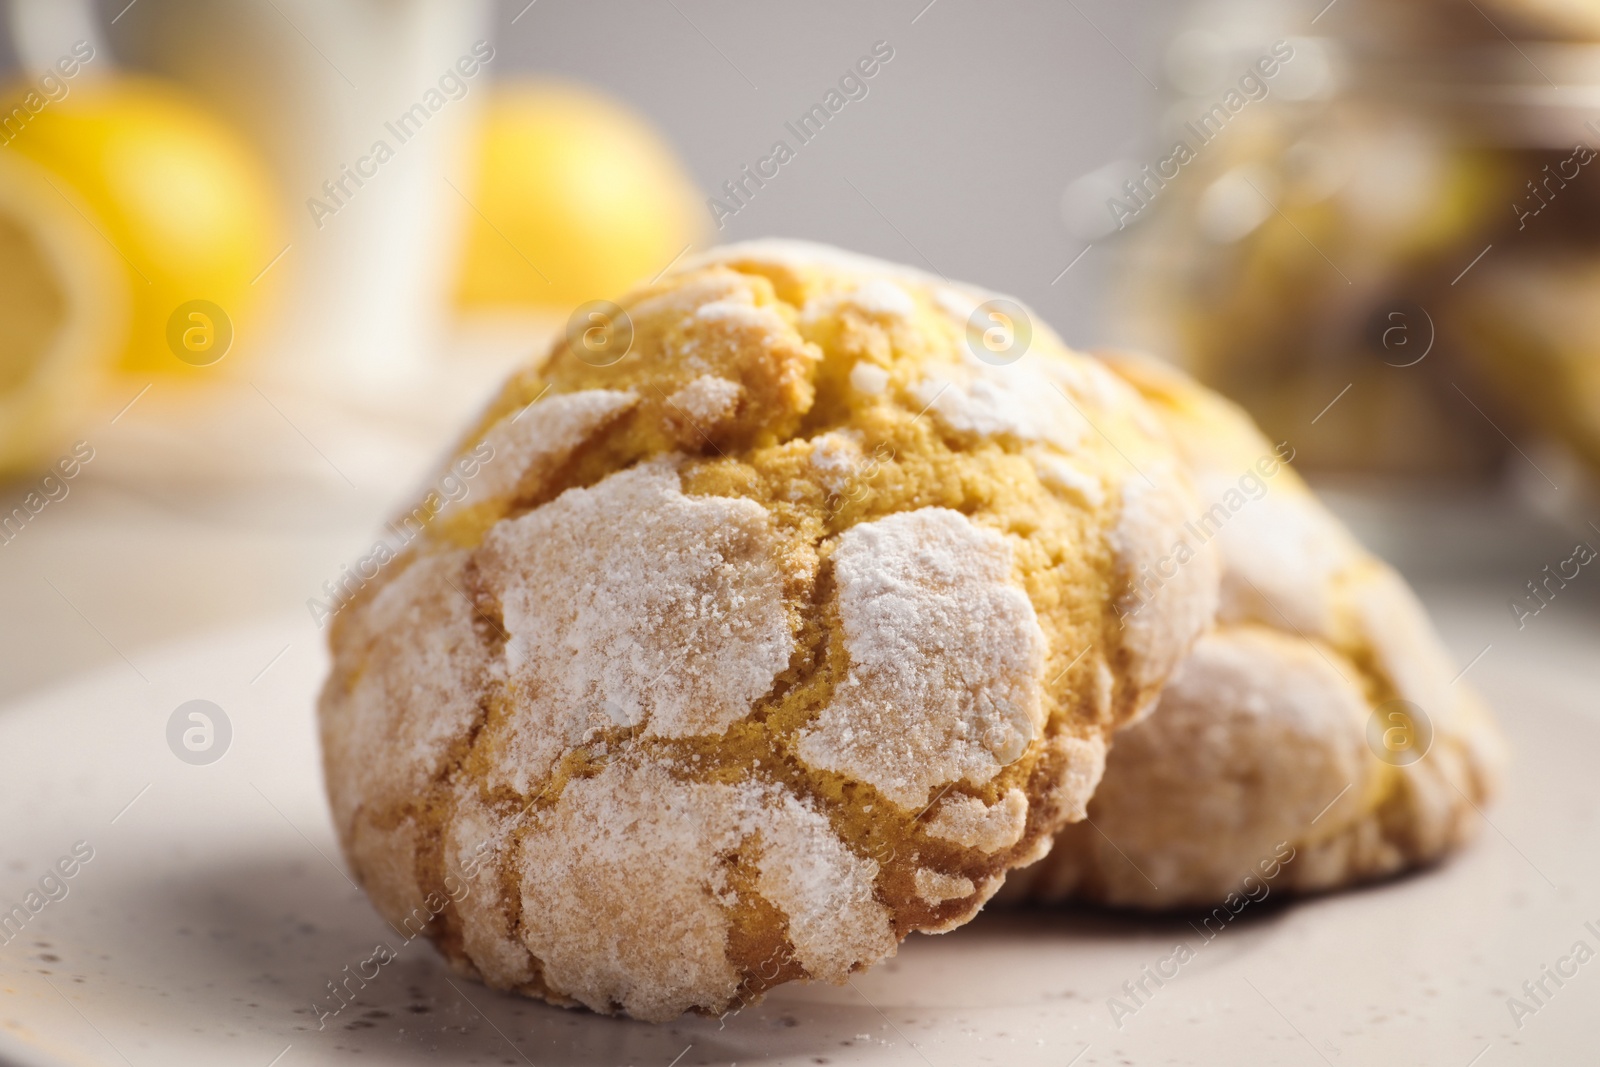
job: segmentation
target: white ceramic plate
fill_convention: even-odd
[[[1595,1062],[1600,1046],[1600,959],[1588,961],[1517,1021],[1506,1002],[1582,942],[1600,951],[1600,855],[1593,638],[1550,620],[1540,641],[1509,635],[1503,618],[1444,605],[1463,663],[1487,641],[1498,642],[1470,674],[1495,704],[1517,749],[1508,790],[1473,849],[1441,868],[1377,887],[1285,906],[1276,897],[1251,907],[1208,943],[1184,919],[1156,920],[1096,912],[989,914],[949,936],[911,938],[896,958],[840,987],[787,987],[736,1016],[655,1026],[547,1007],[452,978],[426,943],[407,944],[352,1005],[319,1027],[313,1003],[329,1004],[327,984],[393,937],[344,874],[321,791],[311,707],[324,664],[319,637],[302,618],[221,635],[107,671],[0,711],[0,910],[19,904],[63,856],[93,851],[0,950],[0,1058],[22,1067],[65,1064],[192,1065],[433,1064],[926,1064],[1438,1064],[1452,1067]],[[233,731],[225,756],[210,765],[186,765],[167,746],[167,721],[182,702],[204,698],[224,709]],[[1183,941],[1198,955],[1116,1027],[1107,1002]]]

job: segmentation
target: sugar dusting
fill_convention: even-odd
[[[885,392],[889,384],[890,376],[888,370],[863,359],[857,361],[852,367],[849,377],[851,387],[858,392],[870,396],[877,396]]]
[[[1308,636],[1335,639],[1334,589],[1336,576],[1362,555],[1361,550],[1314,498],[1287,485],[1270,486],[1258,500],[1241,496],[1238,474],[1229,479],[1220,476],[1201,479],[1200,490],[1209,505],[1195,520],[1207,530],[1219,515],[1225,520],[1217,527],[1214,541],[1223,559],[1220,618],[1224,622],[1256,621],[1272,626],[1287,624]]]
[[[520,792],[543,776],[557,757],[597,727],[642,724],[644,736],[682,737],[720,733],[745,715],[788,663],[793,641],[775,535],[766,509],[747,499],[683,496],[671,456],[613,475],[592,488],[570,490],[540,509],[492,527],[477,558],[481,582],[502,606],[507,676],[516,688],[517,714],[503,725],[509,750],[497,773]]]
[[[839,536],[833,559],[849,674],[836,688],[832,700],[801,735],[796,750],[807,763],[872,784],[903,809],[926,804],[931,789],[962,777],[975,784],[988,781],[1006,764],[1020,757],[1045,724],[1041,693],[1046,641],[1028,597],[1010,582],[1011,551],[1003,538],[947,508],[924,508],[857,525]]]
[[[701,375],[669,396],[669,403],[702,430],[710,429],[734,415],[745,390],[739,383],[714,375]]]
[[[836,835],[825,818],[789,794],[773,788],[761,829],[763,848],[759,861],[758,891],[788,916],[788,935],[797,958],[812,978],[841,983],[857,963],[893,954],[896,941],[887,910],[874,898],[873,884],[878,867],[874,861],[855,856]]]
[[[1069,751],[1071,782],[1031,782],[988,803],[942,785],[991,782],[1006,763],[1064,740],[1043,737],[1044,639],[1027,595],[1013,582],[1012,539],[936,508],[857,526],[832,542],[834,591],[820,635],[832,668],[848,669],[806,721],[784,716],[739,726],[738,740],[659,744],[650,737],[717,737],[746,715],[790,662],[798,616],[781,594],[803,585],[818,557],[782,505],[683,494],[683,457],[641,464],[496,525],[456,583],[478,600],[484,619],[454,592],[484,673],[460,691],[481,700],[488,716],[468,758],[401,797],[376,789],[357,825],[401,817],[423,797],[455,799],[418,810],[428,847],[394,836],[346,845],[360,873],[409,891],[420,867],[450,873],[488,840],[487,867],[440,949],[493,984],[658,1020],[692,1007],[722,1009],[755,973],[773,973],[742,954],[752,942],[791,947],[810,977],[837,979],[894,951],[894,910],[918,900],[939,904],[945,930],[971,917],[1010,867],[1048,848],[1047,830],[1063,792],[1070,808],[1100,766]],[[797,335],[794,313],[771,294],[813,293],[800,317],[831,301],[836,319],[817,322],[819,338],[847,331],[865,350],[851,368],[847,426],[885,394],[907,406],[917,377],[952,386],[922,424],[995,437],[1006,450],[1063,457],[1093,478],[1096,456],[1067,456],[1091,432],[1056,386],[1098,421],[1107,408],[1077,384],[1076,363],[1042,352],[1006,368],[969,359],[955,308],[983,298],[913,271],[800,245],[718,250],[701,262],[737,265],[666,281],[629,306],[652,364],[620,367],[615,380],[653,398],[652,379],[686,417],[703,425],[741,414],[756,425],[767,402],[788,413],[821,352]],[[630,427],[634,394],[597,391],[549,398],[524,411],[497,456],[516,455],[506,482],[475,482],[472,500],[529,496],[588,437]],[[919,812],[931,802],[924,828],[968,850],[953,864],[907,856],[883,884],[856,821],[883,818],[885,802]],[[861,439],[842,432],[810,443],[786,441],[784,478],[771,492],[801,501],[858,477]],[[764,779],[766,756],[742,770],[748,744],[769,745],[860,782],[836,831],[819,803]],[[343,680],[377,670],[416,688],[405,671],[432,666],[371,657],[354,621],[335,640]],[[1062,506],[1093,491],[1070,471],[1056,477],[1035,465],[1056,495],[1037,499],[1098,532],[1109,514]],[[425,633],[443,617],[426,598],[388,625]],[[330,772],[330,791],[347,787],[363,770],[348,752]],[[1110,722],[1114,678],[1101,662],[1095,708]],[[434,701],[396,693],[403,714],[431,719]],[[729,448],[729,470],[761,464],[737,445]],[[796,274],[749,268],[747,261],[793,262]],[[347,713],[343,691],[329,697],[328,723]],[[585,754],[552,777],[554,763],[576,746]],[[1060,594],[1097,604],[1100,595],[1061,588]],[[788,391],[770,402],[766,374]],[[475,535],[478,522],[449,529]]]
[[[1047,487],[1067,493],[1090,508],[1098,508],[1103,505],[1105,498],[1103,487],[1098,479],[1083,471],[1067,460],[1043,450],[1039,450],[1029,456],[1042,483]]]
[[[919,897],[930,904],[940,904],[948,900],[967,897],[976,892],[976,887],[970,879],[960,875],[952,875],[926,868],[918,868],[913,875],[914,886]]]
[[[1007,436],[1023,441],[1043,441],[1067,452],[1079,446],[1089,428],[1084,417],[1063,394],[1058,374],[1053,373],[1056,361],[1030,360],[1025,355],[1021,361],[999,367],[969,357],[943,368],[943,374],[929,374],[909,389],[914,401],[951,430],[983,436]]]
[[[907,290],[885,278],[871,277],[859,281],[849,288],[828,293],[808,303],[805,310],[806,318],[834,315],[842,308],[850,308],[877,317],[902,320],[910,318],[916,311],[916,302]]]
[[[463,504],[512,496],[528,476],[541,474],[567,458],[576,448],[613,419],[637,404],[639,398],[631,391],[587,390],[545,398],[503,418],[488,431],[483,441],[493,448],[493,457],[484,462]]]
[[[504,989],[530,981],[534,973],[534,961],[511,924],[513,912],[501,882],[501,873],[513,850],[515,830],[519,822],[516,814],[499,814],[482,803],[476,783],[464,782],[457,786],[454,808],[445,829],[444,853],[446,874],[467,885],[467,892],[455,901],[465,953],[488,982]]]
[[[1087,806],[1104,774],[1108,750],[1107,741],[1097,733],[1081,738],[1070,735],[1062,735],[1052,740],[1051,746],[1061,754],[1067,768],[1060,797],[1068,822],[1080,822],[1087,816]]]
[[[409,815],[391,826],[378,824],[361,812],[346,837],[348,853],[352,863],[361,871],[373,905],[391,926],[413,933],[418,932],[418,923],[425,925],[428,912],[424,907],[425,894],[417,879],[417,847],[420,834],[416,820]],[[416,915],[417,909],[422,909],[420,920]]]
[[[770,306],[756,304],[752,292],[747,287],[736,289],[722,298],[700,304],[694,311],[694,318],[704,322],[729,322],[744,326],[754,326],[766,330],[787,331],[788,325],[780,314]]]
[[[474,608],[463,592],[466,551],[455,551],[417,558],[381,590],[354,618],[345,640],[352,647],[364,649],[365,666],[342,699],[323,701],[323,740],[329,759],[348,769],[349,777],[330,777],[330,798],[337,824],[348,829],[361,802],[379,808],[411,798],[439,772],[452,745],[469,731],[479,714],[479,697],[496,671],[474,628]]]
[[[610,1011],[615,1003],[634,1016],[652,1021],[669,1019],[695,1006],[716,1007],[732,998],[741,979],[726,955],[729,921],[713,890],[720,887],[718,852],[735,849],[756,822],[731,788],[675,781],[661,763],[635,767],[617,763],[594,777],[571,782],[554,808],[537,815],[522,843],[522,940],[543,965],[546,980],[596,1011]]]
[[[1196,635],[1204,631],[1216,615],[1219,557],[1210,543],[1189,546],[1190,554],[1180,563],[1176,546],[1190,543],[1184,525],[1194,508],[1193,498],[1170,472],[1146,465],[1145,471],[1156,476],[1153,482],[1140,475],[1128,476],[1121,485],[1119,514],[1107,537],[1116,558],[1123,646],[1129,653],[1125,679],[1146,696],[1136,717],[1149,709],[1161,685],[1182,659]]]
[[[727,883],[722,857],[749,848],[756,853],[759,892],[786,914],[796,957],[813,977],[841,981],[853,966],[872,962],[894,951],[895,939],[887,911],[872,894],[877,865],[848,851],[823,818],[778,786],[747,780],[732,784],[678,780],[666,762],[614,762],[595,777],[572,782],[552,809],[539,814],[524,842],[523,936],[529,949],[544,962],[546,978],[590,1007],[605,1011],[614,1003],[638,1018],[664,1021],[692,1007],[717,1009],[736,993],[739,975],[725,956],[730,922],[725,909],[737,900]]]
[[[1025,828],[1028,805],[1026,796],[1021,790],[1012,788],[994,805],[987,805],[979,798],[960,795],[948,797],[940,803],[932,816],[924,823],[924,829],[930,836],[980,850],[991,854],[1015,844],[1021,839]]]
[[[809,462],[824,487],[835,493],[843,491],[855,473],[861,469],[865,458],[861,443],[861,435],[858,431],[844,430],[825,433],[812,440]]]

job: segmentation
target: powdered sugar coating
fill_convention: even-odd
[[[1109,536],[1127,592],[1118,607],[1126,633],[1124,642],[1134,653],[1127,680],[1137,690],[1142,711],[1147,711],[1158,694],[1159,686],[1177,666],[1189,646],[1185,637],[1203,628],[1216,614],[1220,563],[1210,542],[1183,552],[1187,540],[1172,537],[1187,519],[1191,501],[1173,491],[1167,479],[1153,480],[1148,473],[1139,473],[1122,480],[1121,510]],[[1146,593],[1152,586],[1150,575],[1155,575],[1154,593]]]
[[[840,980],[864,952],[870,961],[893,952],[895,941],[886,910],[871,895],[875,863],[851,855],[819,816],[779,789],[753,782],[707,784],[679,780],[663,763],[618,761],[595,777],[570,784],[555,807],[539,816],[523,842],[523,937],[544,964],[547,979],[598,1011],[622,1009],[639,1018],[664,1021],[694,1007],[716,1008],[734,996],[740,977],[726,956],[729,907],[737,900],[721,856],[748,846],[758,851],[759,890],[786,913],[797,958],[814,974]],[[648,884],[635,880],[639,871],[654,872]],[[636,886],[632,893],[615,893],[618,883]]]
[[[793,627],[783,602],[783,583],[767,512],[750,500],[685,497],[670,457],[613,475],[591,489],[571,489],[546,506],[492,528],[477,558],[481,583],[499,606],[507,635],[505,661],[508,678],[526,694],[521,715],[505,727],[504,743],[515,757],[500,772],[513,787],[525,792],[563,751],[593,730],[616,725],[642,726],[644,736],[677,737],[719,733],[746,715],[790,659]]]
[[[849,308],[871,315],[891,319],[908,319],[916,310],[916,302],[906,290],[888,279],[875,277],[864,280],[852,287],[831,295],[824,300],[807,306],[804,313],[810,318],[836,313],[841,308]]]
[[[638,397],[631,391],[597,389],[544,398],[499,420],[486,434],[483,441],[493,448],[493,456],[485,462],[471,485],[471,493],[462,503],[510,496],[525,482],[543,477],[551,466],[565,459],[572,451],[610,421],[637,404]]]
[[[909,391],[917,403],[951,430],[983,436],[1007,436],[1023,441],[1043,441],[1068,452],[1077,446],[1089,428],[1080,411],[1070,402],[1057,381],[1025,356],[1014,364],[999,367],[969,357],[917,382]]]
[[[831,431],[812,440],[810,464],[825,475],[834,475],[847,472],[854,468],[862,459],[860,435],[849,431]]]
[[[1062,762],[1066,768],[1060,799],[1070,822],[1079,822],[1085,817],[1088,803],[1100,784],[1106,767],[1109,745],[1104,737],[1097,734],[1086,737],[1060,736],[1052,741],[1051,745],[1063,754]]]
[[[1075,497],[1088,507],[1097,508],[1103,505],[1105,500],[1104,490],[1099,481],[1076,467],[1067,459],[1043,451],[1030,456],[1042,483],[1051,488],[1063,491]]]
[[[1254,621],[1273,626],[1288,626],[1309,636],[1335,637],[1334,577],[1359,551],[1337,521],[1311,496],[1269,490],[1262,497],[1245,502],[1218,531],[1215,541],[1224,563],[1219,618],[1230,623]],[[1237,491],[1237,475],[1230,481],[1215,477],[1199,487],[1204,500],[1220,500],[1229,489]]]
[[[407,936],[413,936],[425,930],[431,917],[425,906],[426,896],[416,876],[417,847],[420,834],[414,818],[403,818],[393,825],[383,825],[373,820],[364,811],[357,814],[353,827],[347,836],[347,851],[354,867],[361,871],[374,907],[389,924]]]
[[[938,904],[950,900],[970,896],[976,892],[976,886],[969,878],[959,875],[952,875],[926,868],[918,868],[914,874],[914,885],[919,896],[930,903]]]
[[[885,369],[865,360],[858,360],[852,367],[849,378],[852,388],[865,395],[876,396],[883,394],[889,385],[890,375]]]
[[[729,923],[719,896],[729,891],[717,853],[734,848],[757,824],[737,792],[726,787],[676,782],[664,766],[651,762],[638,766],[621,763],[610,765],[598,776],[571,783],[552,809],[539,813],[521,844],[522,939],[542,963],[546,981],[597,1011],[625,1010],[639,1019],[669,1019],[693,1007],[719,1004],[731,999],[741,979],[725,953]],[[635,872],[653,871],[646,893]],[[618,894],[619,884],[638,888]]]
[[[851,671],[796,747],[807,763],[869,783],[905,809],[925,804],[932,789],[961,778],[977,785],[988,781],[1007,763],[1019,757],[1045,724],[1040,692],[1046,643],[1030,601],[1011,581],[1011,552],[1004,539],[949,509],[926,508],[854,526],[839,537],[833,560],[845,646]]]
[[[865,461],[859,434],[849,431],[831,431],[814,439],[811,444],[810,465],[817,473],[817,477],[828,490],[835,493],[842,492]]]
[[[780,330],[786,326],[781,317],[770,307],[756,305],[747,291],[741,290],[727,297],[700,305],[695,312],[695,318],[705,322],[728,322],[743,326]]]
[[[876,899],[874,885],[878,863],[852,853],[832,830],[828,820],[789,794],[776,790],[765,793],[757,889],[786,915],[794,956],[813,978],[840,983],[861,959],[875,960],[894,953],[896,942],[887,911]]]
[[[925,825],[930,836],[992,853],[1011,846],[1021,839],[1025,825],[1028,807],[1026,795],[1020,790],[1011,788],[995,805],[988,805],[977,797],[953,796],[941,801]]]
[[[514,929],[512,903],[500,875],[514,855],[520,821],[515,814],[498,811],[482,802],[475,784],[457,788],[451,818],[446,825],[444,848],[446,869],[467,884],[470,890],[455,904],[461,923],[464,954],[487,981],[499,987],[514,987],[530,981],[534,973],[534,959]]]
[[[1152,718],[1123,732],[1111,754],[1112,767],[1097,803],[1096,825],[1137,865],[1137,870],[1102,840],[1083,839],[1118,899],[1148,904],[1202,894],[1220,899],[1278,843],[1298,839],[1323,808],[1339,800],[1347,805],[1321,817],[1344,820],[1357,810],[1377,763],[1366,750],[1362,730],[1369,710],[1360,692],[1339,672],[1354,673],[1350,666],[1334,667],[1306,643],[1268,630],[1246,628],[1214,633],[1203,638],[1161,696],[1161,706]]]
[[[379,809],[412,795],[439,772],[454,744],[465,736],[481,714],[478,695],[498,671],[476,632],[474,607],[464,591],[467,552],[455,551],[416,559],[383,587],[364,609],[352,615],[345,641],[361,651],[368,667],[348,682],[337,676],[329,680],[329,690],[342,696],[322,719],[325,760],[350,772],[330,779],[330,801],[337,824],[348,830],[363,803]]]
[[[668,397],[669,403],[702,431],[714,427],[734,414],[745,389],[740,384],[715,375],[702,375]]]

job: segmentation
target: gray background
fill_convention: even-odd
[[[1111,0],[988,2],[958,0],[781,4],[694,0],[583,3],[541,0],[510,24],[528,0],[505,0],[496,15],[497,46],[515,68],[580,79],[611,91],[648,116],[680,150],[696,182],[708,193],[768,152],[777,137],[796,143],[783,127],[810,107],[879,39],[891,43],[895,56],[870,82],[866,98],[850,103],[720,233],[723,241],[778,235],[814,239],[917,265],[1023,297],[1073,344],[1105,342],[1098,319],[1109,259],[1099,246],[1052,285],[1084,245],[1060,220],[1061,193],[1070,181],[1119,157],[1147,138],[1161,107],[1162,55],[1179,2],[1116,3]]]

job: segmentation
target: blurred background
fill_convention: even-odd
[[[576,305],[657,275],[691,249],[774,234],[828,242],[1017,294],[1074,346],[1142,347],[1187,367],[1248,407],[1367,540],[1423,586],[1493,604],[1543,606],[1524,585],[1599,531],[1590,487],[1600,448],[1600,206],[1600,15],[1562,0],[1189,2],[811,3],[362,0],[9,0],[0,26],[0,600],[0,697],[14,696],[101,663],[129,663],[164,640],[237,621],[300,612],[307,644],[321,639],[306,604],[355,557],[509,367],[538,353]],[[746,177],[781,140],[793,154],[760,186]],[[1582,583],[1551,608],[1588,624]],[[820,104],[830,119],[803,140],[793,126]]]

